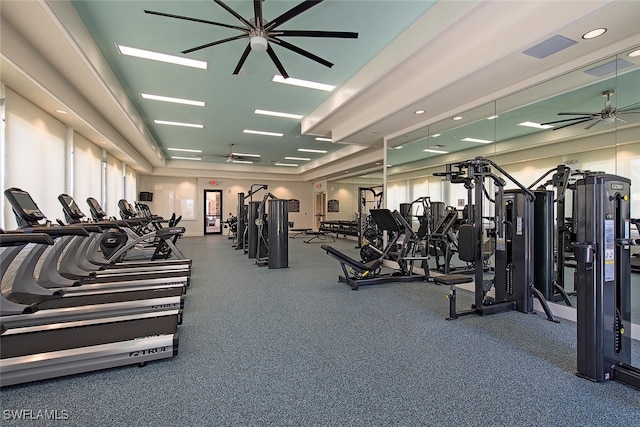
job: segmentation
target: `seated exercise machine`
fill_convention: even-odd
[[[357,290],[359,286],[396,282],[423,281],[429,280],[429,270],[427,264],[427,257],[422,253],[416,254],[421,248],[418,244],[419,239],[401,214],[396,211],[392,212],[388,209],[370,209],[370,215],[380,230],[387,231],[390,241],[383,250],[378,250],[378,256],[368,262],[358,261],[328,245],[321,245],[322,249],[330,256],[339,261],[344,275],[340,275],[338,280],[349,285],[353,290]],[[382,274],[385,261],[395,261],[398,265],[398,269],[392,273]],[[421,274],[414,272],[414,267],[418,261],[425,272]]]
[[[640,389],[640,369],[631,365],[631,313],[630,246],[640,245],[640,239],[630,239],[630,180],[616,175],[601,174],[589,176],[577,181],[575,202],[578,206],[575,227],[577,240],[573,244],[577,265],[577,375],[596,382],[616,380]]]
[[[485,315],[512,310],[528,313],[533,312],[533,297],[538,298],[549,320],[555,321],[547,302],[538,290],[534,287],[533,276],[534,263],[533,252],[533,204],[535,197],[533,192],[521,184],[491,160],[480,157],[471,160],[447,166],[447,171],[436,175],[444,176],[452,182],[464,184],[468,191],[468,209],[471,222],[460,226],[458,234],[459,259],[474,263],[474,278],[460,274],[435,276],[433,282],[450,286],[449,299],[449,320],[469,314]],[[496,230],[495,235],[495,270],[493,278],[487,278],[485,274],[482,245],[483,239],[483,207],[485,199],[494,205]],[[458,312],[456,308],[456,290],[455,285],[474,281],[474,302],[470,310]],[[520,188],[512,190],[504,190],[507,181],[491,172],[491,166]],[[491,180],[497,188],[495,199],[490,197],[486,188],[485,180]],[[487,295],[493,287],[494,296]],[[456,166],[457,171],[451,169]]]
[[[268,189],[268,185],[262,184],[252,184],[249,192],[246,196],[243,192],[238,193],[237,221],[236,226],[236,239],[233,240],[232,246],[237,250],[242,249],[244,254],[249,252],[248,245],[248,226],[249,221],[248,217],[249,213],[247,204],[245,202],[248,198],[250,203],[253,202],[253,195],[259,191]]]

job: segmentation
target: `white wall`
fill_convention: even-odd
[[[6,178],[5,183],[6,188],[17,187],[29,192],[41,211],[52,221],[63,217],[57,196],[65,191],[65,148],[66,126],[41,110],[10,89],[6,87],[6,152],[4,157]],[[1,225],[8,230],[16,228],[17,224],[10,206],[7,202],[4,209],[5,223]]]
[[[17,187],[29,192],[32,197],[44,214],[52,221],[64,218],[61,206],[57,199],[59,194],[70,192],[85,214],[91,216],[85,198],[94,196],[99,202],[102,198],[101,149],[83,136],[71,130],[66,125],[5,86],[5,114],[6,118],[5,137],[5,152],[1,160],[5,171],[5,188]],[[112,156],[107,156],[107,195],[108,205],[102,207],[111,215],[117,215],[116,205],[119,199],[124,197],[123,188],[123,167],[121,161]],[[9,205],[4,198],[4,221],[0,227],[10,230],[17,228],[17,223]],[[136,191],[136,173],[132,170],[127,170],[127,191],[133,195]],[[70,190],[66,186],[67,176],[74,178],[70,180]],[[66,158],[72,159],[67,166]],[[70,144],[66,146],[68,137]]]
[[[153,212],[168,219],[173,213],[184,216],[179,225],[186,228],[186,235],[193,236],[200,236],[204,234],[204,190],[219,190],[223,191],[222,206],[222,222],[231,216],[237,216],[238,192],[248,195],[252,184],[267,184],[269,189],[258,191],[253,197],[253,201],[260,201],[268,191],[276,197],[284,199],[298,199],[300,203],[300,213],[289,212],[289,221],[294,223],[294,228],[313,228],[313,187],[311,182],[277,181],[271,181],[257,182],[250,180],[230,179],[216,180],[216,185],[212,185],[209,178],[184,178],[140,175],[138,181],[140,191],[148,191],[154,193],[152,202],[148,203]],[[249,202],[248,198],[245,203]]]

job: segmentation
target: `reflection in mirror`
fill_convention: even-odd
[[[409,202],[422,195],[459,209],[466,199],[465,189],[433,175],[445,170],[445,166],[480,156],[488,157],[525,186],[530,186],[550,170],[560,167],[571,169],[566,188],[553,188],[555,201],[562,189],[565,219],[554,225],[554,236],[561,241],[555,245],[554,260],[561,251],[566,261],[559,279],[568,294],[574,291],[575,260],[571,248],[573,219],[581,208],[573,204],[574,182],[588,171],[599,171],[631,179],[631,218],[640,217],[640,137],[640,46],[636,46],[614,57],[609,57],[460,115],[460,119],[449,118],[390,140],[388,177],[390,194],[388,198],[396,204]],[[638,272],[631,272],[632,289],[631,318],[636,325],[640,323],[640,248],[633,248],[633,266]],[[640,237],[640,226],[633,220],[630,225],[631,237]],[[542,186],[551,178],[547,177],[535,186]],[[554,207],[553,215],[555,223],[559,214]],[[506,188],[514,188],[509,182]]]
[[[381,170],[367,173],[363,175],[334,180],[327,182],[327,211],[326,218],[321,226],[320,231],[332,231],[333,236],[353,238],[357,240],[358,247],[367,242],[363,240],[367,225],[367,220],[370,209],[382,207],[384,202],[382,188],[383,179]]]

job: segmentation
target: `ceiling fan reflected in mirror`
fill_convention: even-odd
[[[244,26],[232,25],[196,18],[148,10],[143,11],[148,14],[178,19],[232,29],[240,31],[242,34],[204,44],[182,51],[185,54],[238,39],[248,38],[249,42],[241,56],[233,72],[234,76],[238,74],[251,51],[266,51],[273,63],[284,78],[288,78],[289,76],[273,49],[271,45],[275,44],[321,64],[327,67],[331,68],[334,64],[316,55],[282,39],[282,37],[342,38],[357,38],[359,33],[351,32],[304,30],[279,30],[278,27],[318,4],[324,0],[306,0],[270,21],[264,21],[262,10],[262,0],[253,0],[254,16],[248,19],[240,15],[236,11],[220,0],[212,0],[241,22]]]
[[[620,115],[640,113],[640,102],[629,105],[619,109],[612,107],[611,98],[614,93],[613,89],[602,92],[602,96],[606,98],[604,109],[597,113],[577,112],[561,112],[557,115],[572,115],[581,116],[572,118],[542,123],[541,126],[554,125],[560,123],[565,123],[552,129],[557,130],[578,124],[594,121],[584,128],[589,129],[600,123],[613,123],[617,120],[624,123],[629,123],[618,116]]]
[[[229,150],[227,154],[219,155],[221,154],[202,153],[196,154],[195,157],[204,159],[209,158],[223,158],[228,163],[244,163],[249,164],[261,161],[261,156],[257,154],[253,154],[236,152],[232,149],[235,144],[228,144]]]

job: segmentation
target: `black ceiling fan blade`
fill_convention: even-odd
[[[600,113],[586,112],[561,112],[557,114],[560,115],[571,115],[592,116]]]
[[[216,26],[227,28],[235,29],[248,32],[248,29],[241,27],[222,23],[206,20],[190,17],[172,14],[147,10],[143,11],[148,14],[166,17],[184,20],[194,22],[203,23]]]
[[[262,28],[263,15],[262,14],[262,0],[255,0],[253,1],[254,7],[254,14],[255,24],[257,28]]]
[[[550,125],[558,123],[572,121],[586,119],[590,119],[593,117],[589,116],[585,116],[583,117],[579,117],[567,119],[560,120],[542,123],[540,124],[543,125]]]
[[[270,35],[277,37],[285,36],[288,37],[303,37],[326,38],[345,38],[358,39],[358,33],[354,32],[330,31],[302,30],[277,30],[270,32]]]
[[[554,131],[568,127],[581,123],[586,122],[591,120],[593,119],[589,118],[587,119],[586,119],[578,121],[561,126],[557,127],[554,127],[552,130]]]
[[[334,64],[322,58],[294,45],[287,42],[283,40],[278,39],[274,37],[269,37],[269,40],[279,45],[280,46],[306,57],[319,63],[326,66],[326,67],[331,68]]]
[[[212,0],[216,3],[226,10],[226,11],[245,24],[248,28],[252,29],[256,27],[248,21],[234,10],[230,7],[220,0]]]
[[[604,119],[600,118],[599,119],[595,121],[595,122],[591,124],[584,128],[587,130],[590,129],[599,123]]]
[[[243,65],[251,51],[251,47],[250,43],[249,43],[242,54],[232,74],[237,75],[240,71]]]
[[[282,24],[290,20],[309,9],[317,5],[324,0],[306,0],[301,3],[287,11],[265,25],[264,29],[268,31],[273,29]]]
[[[225,39],[220,40],[213,42],[208,43],[192,48],[182,51],[181,53],[185,54],[189,53],[206,48],[224,43],[235,40],[243,38],[247,38],[248,36],[247,34],[243,34],[241,35],[232,37]]]
[[[267,52],[270,57],[281,74],[283,78],[287,79],[289,76],[285,69],[270,45],[267,48]]]
[[[640,110],[640,102],[636,102],[638,103],[631,104],[617,110],[619,112],[627,112],[631,110]]]

